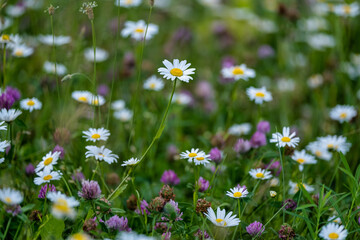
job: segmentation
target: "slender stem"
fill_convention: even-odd
[[[8,221],[5,231],[3,235],[3,239],[5,240],[6,238],[7,233],[9,229],[11,221],[12,221],[12,217],[10,217],[10,219]]]
[[[3,90],[5,90],[6,82],[6,43],[4,43],[3,54]]]
[[[226,124],[226,127],[229,127],[231,123],[233,116],[233,104],[235,101],[237,96],[237,92],[236,91],[238,87],[240,80],[236,81],[233,88],[232,89],[230,97],[230,101],[228,107],[228,112]]]
[[[91,99],[91,101],[95,101],[96,91],[96,38],[95,31],[94,22],[95,21],[91,20],[92,33],[93,49],[94,54],[93,65],[94,63],[93,69],[94,67],[93,76],[93,95],[94,99]],[[93,122],[93,126],[95,126],[96,110],[96,108],[97,104],[93,104],[92,102],[92,105],[94,105],[94,111]],[[99,107],[100,109],[100,104]]]
[[[52,33],[53,45],[53,55],[55,70],[54,72],[55,76],[55,80],[56,80],[58,96],[59,104],[61,103],[60,98],[60,88],[58,78],[57,71],[57,67],[56,50],[55,39],[53,23],[53,15],[50,14],[51,26]]]
[[[95,170],[94,169],[93,174],[91,180],[93,180],[97,171],[97,170],[99,167],[99,161],[95,161],[97,162]]]
[[[127,174],[123,179],[122,181],[117,187],[107,198],[107,200],[111,199],[111,198],[118,190],[118,188],[119,190],[128,178],[130,175],[132,171],[132,168],[130,168]]]
[[[70,196],[72,196],[72,193],[68,184],[65,178],[62,176],[62,178],[69,192]]]

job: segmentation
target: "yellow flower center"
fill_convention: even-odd
[[[191,157],[196,157],[198,155],[195,153],[189,153],[188,156]]]
[[[22,56],[23,56],[23,51],[22,50],[19,50],[15,51],[14,55],[19,57]]]
[[[78,240],[86,240],[87,238],[84,234],[78,233],[77,233],[73,235],[72,234],[71,239]]]
[[[290,142],[291,139],[288,137],[282,137],[281,140],[283,142]]]
[[[100,104],[99,103],[98,99],[96,99],[92,101],[92,104],[96,105]]]
[[[1,36],[2,40],[7,41],[11,40],[10,39],[9,35],[5,34],[4,34]]]
[[[106,156],[102,153],[100,153],[97,155],[104,157]]]
[[[320,157],[322,155],[321,151],[316,151],[315,154],[316,156]]]
[[[341,113],[340,116],[341,119],[343,119],[347,117],[347,114],[345,113]]]
[[[331,233],[327,236],[331,239],[338,239],[339,237],[339,235],[337,233],[333,232]]]
[[[240,192],[236,192],[232,195],[237,198],[238,198],[242,196],[242,193]]]
[[[32,100],[29,100],[27,103],[28,106],[34,106],[35,104],[36,103]]]
[[[334,145],[333,144],[329,144],[328,143],[327,148],[334,148]]]
[[[100,137],[100,135],[96,133],[92,135],[91,138],[95,139],[99,139]]]
[[[52,207],[58,211],[66,213],[69,213],[70,211],[70,209],[66,200],[64,199],[58,199],[56,203]]]
[[[261,97],[261,98],[265,97],[265,94],[261,92],[258,92],[254,95],[257,97]]]
[[[45,181],[50,180],[53,178],[52,175],[47,175],[42,178],[45,180]]]
[[[240,75],[244,74],[244,70],[238,67],[235,67],[232,72],[234,75]]]
[[[151,83],[150,86],[151,89],[153,89],[157,86],[156,85],[155,83]]]
[[[82,102],[87,102],[87,98],[83,96],[82,96],[77,99]]]
[[[144,31],[144,29],[142,28],[137,28],[136,27],[135,32],[139,33],[143,33]]]
[[[346,14],[350,14],[351,10],[351,7],[349,5],[345,5],[344,4],[343,9]]]
[[[173,68],[170,72],[170,74],[172,74],[174,76],[179,77],[183,76],[183,71],[181,69],[177,68]]]
[[[264,174],[262,173],[257,173],[255,176],[258,178],[264,178]]]
[[[304,159],[300,158],[296,160],[298,163],[302,164],[306,161]]]
[[[54,158],[51,157],[47,158],[44,162],[45,167],[46,166],[52,163],[53,159]]]
[[[10,197],[5,197],[5,201],[8,203],[11,203],[12,201]]]
[[[223,223],[223,226],[226,226],[228,224],[222,219],[216,219],[216,222],[219,223]]]
[[[196,160],[201,161],[205,159],[204,157],[197,157]]]
[[[133,2],[133,0],[126,0],[126,2],[124,3],[128,4],[132,4]]]

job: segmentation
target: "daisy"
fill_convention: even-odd
[[[15,109],[8,109],[4,108],[0,110],[0,119],[1,121],[10,122],[14,121],[21,113],[22,115],[22,111]]]
[[[88,91],[75,91],[73,92],[72,93],[72,98],[79,102],[84,103],[88,103],[92,97],[92,93]]]
[[[275,143],[277,147],[286,147],[284,146],[292,147],[296,147],[298,144],[300,140],[300,138],[299,137],[295,137],[296,133],[294,132],[290,134],[290,128],[288,127],[283,127],[283,131],[282,134],[278,132],[272,134],[272,139],[270,139],[270,142]]]
[[[112,153],[112,151],[108,149],[103,146],[99,147],[95,146],[91,145],[93,146],[86,146],[87,151],[88,150],[85,154],[86,158],[93,157],[97,160],[101,161],[102,160],[110,164],[114,162],[117,162],[118,157],[119,159],[118,155]]]
[[[81,232],[83,233],[77,233],[72,235],[67,238],[67,240],[92,240],[92,239],[88,234]]]
[[[88,102],[88,104],[97,106],[101,106],[104,105],[104,104],[106,101],[104,97],[100,95],[92,95],[91,93],[90,98]]]
[[[140,20],[136,22],[130,21],[125,22],[125,24],[124,28],[121,32],[121,36],[125,37],[132,36],[130,37],[137,41],[142,41],[144,38],[146,33],[146,40],[150,40],[155,35],[158,33],[159,28],[156,24],[149,23],[148,26],[144,20]]]
[[[110,135],[110,131],[104,128],[100,128],[96,129],[95,128],[91,128],[87,131],[83,131],[84,136],[82,137],[86,138],[86,141],[90,141],[94,142],[99,141],[101,140],[106,141]]]
[[[35,177],[34,182],[36,185],[40,185],[44,183],[47,183],[54,180],[59,180],[61,177],[62,173],[60,171],[56,171],[44,170],[45,171],[40,171],[36,173],[39,176]]]
[[[68,197],[60,192],[49,192],[47,193],[47,197],[53,204],[51,210],[52,215],[56,218],[61,219],[66,218],[64,217],[74,218],[76,215],[74,208],[75,207],[79,205],[79,202],[73,197]]]
[[[330,117],[332,120],[336,120],[340,122],[340,123],[347,122],[348,122],[356,116],[357,114],[355,107],[348,105],[338,105],[331,109],[330,113]]]
[[[57,151],[53,153],[51,150],[50,152],[45,155],[42,159],[42,160],[37,166],[35,170],[37,172],[41,171],[39,170],[48,171],[52,171],[55,164],[57,164],[57,162],[60,156],[61,152]]]
[[[10,146],[10,142],[6,140],[2,141],[0,143],[0,152],[5,152],[6,148]]]
[[[119,7],[126,7],[124,8],[136,7],[140,5],[142,1],[143,0],[115,0],[115,5]]]
[[[310,76],[307,82],[308,86],[313,89],[317,88],[323,84],[324,80],[322,75],[320,74],[317,74]]]
[[[125,108],[125,101],[120,99],[120,100],[113,101],[111,105],[112,109],[116,111],[117,111],[121,110]]]
[[[275,196],[276,198],[277,192],[275,191],[271,191],[269,192],[270,196],[270,197],[274,198]]]
[[[12,48],[12,55],[16,57],[27,57],[33,54],[34,51],[33,48],[29,47],[25,45],[17,45]]]
[[[192,97],[188,94],[184,93],[179,92],[181,93],[176,94],[176,92],[173,96],[172,102],[176,103],[180,105],[190,105],[193,101]]]
[[[313,156],[309,154],[307,154],[305,150],[299,151],[295,150],[293,156],[291,158],[295,161],[299,163],[299,170],[302,171],[303,171],[303,165],[306,164],[313,164],[317,163],[317,162]]]
[[[300,188],[298,183],[295,183],[291,181],[289,181],[290,188],[289,193],[290,194],[296,194],[299,190]],[[304,189],[308,192],[313,192],[315,190],[314,187],[311,186],[303,183],[300,183]]]
[[[325,137],[319,137],[317,141],[318,141],[320,145],[324,146],[329,150],[334,150],[338,152],[343,152],[341,153],[346,154],[349,150],[351,146],[351,143],[347,143],[346,140],[347,140],[346,137],[333,135],[334,136],[329,135]]]
[[[54,38],[53,39],[53,35],[40,35],[39,37],[38,35],[38,40],[42,43],[46,45],[52,46],[53,44],[57,46],[59,46],[67,44],[71,42],[71,37],[69,36],[61,36],[63,35],[58,36],[54,36]]]
[[[257,179],[266,180],[272,178],[272,176],[271,172],[264,169],[258,168],[256,169],[251,169],[249,172],[249,173],[253,178]]]
[[[155,76],[154,74],[153,76],[149,77],[144,83],[143,88],[149,90],[159,91],[163,89],[164,85],[163,81]]]
[[[31,112],[35,109],[36,110],[38,110],[42,108],[42,103],[36,98],[27,98],[20,101],[20,107],[25,110],[29,110],[29,112]]]
[[[228,133],[231,135],[238,136],[245,135],[249,134],[249,133],[251,129],[251,124],[249,123],[243,123],[241,124],[235,124],[231,126],[228,130]]]
[[[259,88],[258,88],[251,87],[246,90],[247,94],[250,99],[250,100],[254,100],[256,104],[261,104],[265,101],[266,102],[268,102],[272,100],[272,96],[270,92],[267,91],[265,87]]]
[[[247,191],[246,187],[235,187],[231,189],[229,190],[231,191],[227,191],[226,195],[233,198],[243,198],[247,196],[249,192]]]
[[[1,121],[3,122],[0,122],[0,130],[7,130],[7,125],[5,125],[5,121]]]
[[[26,9],[24,5],[20,4],[18,5],[8,5],[6,9],[6,12],[8,16],[15,17],[13,18],[19,17],[24,14],[24,13]]]
[[[240,221],[240,219],[236,218],[236,214],[232,216],[232,212],[230,211],[226,216],[226,212],[225,209],[221,210],[218,206],[217,211],[216,215],[214,211],[210,206],[207,211],[208,212],[203,214],[215,225],[221,227],[230,227],[239,225]]]
[[[324,160],[329,161],[332,157],[332,153],[328,151],[327,147],[322,145],[317,141],[309,143],[305,148],[318,158]]]
[[[101,48],[96,48],[96,51],[95,56],[96,62],[102,62],[106,60],[107,60],[109,55],[107,51]],[[87,61],[94,62],[94,49],[92,48],[88,48],[84,50],[84,56]]]
[[[67,68],[62,64],[57,63],[56,66],[56,71],[55,70],[55,64],[51,62],[47,61],[46,60],[43,67],[45,72],[49,74],[55,74],[55,71],[57,74],[58,76],[62,76],[66,74],[67,72]]]
[[[186,151],[181,153],[180,156],[181,159],[187,159],[191,162],[195,159],[193,158],[203,155],[203,151],[201,151],[197,148],[198,149],[193,148],[189,151],[190,150],[186,150]]]
[[[3,19],[4,20],[0,21],[0,31],[2,31],[6,29],[11,26],[13,21],[12,20],[12,19],[7,17],[3,17]],[[0,42],[1,44],[1,39]]]
[[[307,43],[313,48],[320,51],[324,50],[327,48],[331,48],[335,46],[335,40],[333,36],[331,35],[326,34],[322,33],[317,33],[315,34],[309,35],[306,39]]]
[[[11,38],[10,35],[6,34],[2,34],[0,37],[0,43],[7,44],[5,43],[10,43],[11,42]]]
[[[189,158],[188,162],[194,162],[196,166],[197,165],[205,165],[209,163],[210,161],[210,155],[205,154],[205,152],[201,152],[197,154],[197,156],[192,159],[194,160],[190,160]]]
[[[164,64],[166,68],[162,67],[158,69],[158,71],[165,79],[169,79],[173,81],[177,78],[180,80],[188,83],[189,81],[194,79],[188,75],[194,74],[196,69],[194,68],[187,69],[192,65],[185,60],[182,60],[181,63],[178,59],[174,59],[172,64],[169,60],[164,60],[163,63]]]
[[[119,111],[114,112],[114,117],[117,119],[121,120],[122,122],[126,122],[131,120],[133,116],[133,111],[128,109],[124,109]]]
[[[5,189],[0,189],[0,200],[4,203],[8,205],[16,205],[20,204],[23,200],[23,196],[22,195],[19,191],[8,188],[3,188]]]
[[[237,81],[240,79],[247,81],[250,79],[248,78],[254,78],[256,75],[255,71],[252,69],[246,68],[248,67],[244,64],[240,64],[242,65],[236,66],[226,67],[221,70],[221,72],[224,78],[232,78]]]
[[[326,240],[331,240],[335,239],[340,240],[345,240],[347,236],[348,232],[344,227],[344,226],[336,224],[337,223],[330,223],[322,227],[321,231],[319,234],[320,237]]]
[[[328,219],[328,222],[332,222],[340,225],[342,224],[341,218],[335,215],[332,215],[334,216],[330,216]]]
[[[139,163],[141,161],[137,158],[130,158],[129,160],[122,162],[124,163],[120,166],[133,166]]]
[[[358,3],[354,2],[351,4],[340,4],[334,7],[334,13],[339,16],[348,17],[354,17],[360,14],[360,8]]]

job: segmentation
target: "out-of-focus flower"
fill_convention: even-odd
[[[144,20],[140,20],[136,22],[131,21],[127,21],[126,20],[124,29],[121,31],[121,35],[124,37],[132,36],[130,37],[137,41],[142,41],[144,38],[146,33],[146,40],[150,40],[152,38],[158,33],[159,29],[160,28],[156,25],[151,23],[147,24]]]
[[[256,168],[258,169],[251,169],[249,172],[249,173],[253,178],[262,180],[266,180],[272,178],[271,172],[260,168]]]
[[[131,228],[128,227],[128,219],[126,217],[122,217],[120,218],[116,215],[115,215],[108,220],[105,223],[108,228],[112,230],[123,231],[131,232]]]
[[[285,206],[285,209],[290,210],[295,210],[297,208],[297,204],[296,201],[295,201],[292,199],[289,199],[285,200],[282,204],[282,206]]]
[[[214,148],[212,148],[209,153],[210,157],[210,159],[216,163],[220,163],[222,159],[222,152],[216,147]]]
[[[244,64],[241,64],[241,65],[224,68],[221,71],[223,77],[228,78],[232,78],[236,81],[242,79],[248,82],[249,78],[254,78],[256,75],[255,71],[252,69],[246,68],[248,67]]]
[[[75,207],[79,205],[79,202],[73,197],[68,197],[60,192],[49,192],[47,193],[47,197],[53,204],[51,210],[51,212],[55,218],[62,219],[66,217],[73,219],[76,215],[74,208]]]
[[[245,153],[249,151],[251,149],[251,145],[250,141],[242,139],[241,137],[240,139],[238,139],[233,148],[235,152],[241,153]]]
[[[25,110],[29,110],[27,111],[32,112],[34,110],[38,110],[42,108],[42,103],[36,98],[27,98],[20,101],[20,107]]]
[[[257,131],[264,133],[266,133],[270,132],[270,123],[267,121],[260,121],[257,126]]]
[[[10,188],[3,188],[5,189],[0,189],[0,199],[4,204],[9,205],[16,205],[20,204],[23,200],[23,196],[22,196],[21,192],[18,191]]]
[[[210,185],[209,181],[208,181],[205,179],[201,177],[198,179],[198,181],[199,191],[202,192],[206,191],[209,187],[209,183]]]
[[[103,62],[107,60],[109,56],[108,52],[104,49],[100,48],[96,48],[95,51],[95,57],[94,54],[94,49],[92,48],[88,48],[84,50],[84,56],[87,61],[94,62],[95,59],[97,63],[98,62]]]
[[[25,171],[28,176],[35,174],[35,167],[30,163],[26,166]]]
[[[94,180],[89,181],[87,180],[83,180],[82,183],[82,187],[81,191],[78,192],[78,196],[88,200],[96,199],[100,197],[101,191],[100,187],[97,181],[92,181]]]
[[[348,122],[352,120],[357,114],[357,110],[356,112],[355,107],[348,105],[338,105],[331,109],[330,113],[330,117],[331,119],[339,121],[341,123]]]
[[[59,145],[56,145],[52,151],[52,153],[59,152],[60,152],[59,158],[62,159],[63,159],[65,155],[65,151],[64,148]]]
[[[142,200],[140,203],[140,209],[137,208],[135,211],[136,213],[144,215],[144,211],[147,213],[145,214],[150,214],[149,210],[148,212],[148,207],[149,205],[146,200]]]
[[[38,197],[38,198],[43,199],[45,199],[47,193],[50,192],[56,192],[56,187],[54,185],[50,184],[46,184],[42,186],[39,192]]]
[[[246,135],[250,132],[251,128],[251,124],[249,123],[244,123],[240,124],[235,124],[231,126],[228,130],[228,133],[231,135],[237,136]]]
[[[165,184],[176,185],[178,185],[180,182],[180,180],[176,174],[173,170],[165,170],[163,174],[160,181]]]
[[[257,52],[259,58],[263,59],[273,57],[275,55],[275,51],[274,50],[271,46],[267,45],[263,45],[261,46],[260,46]]]
[[[267,141],[266,140],[266,135],[262,132],[256,131],[253,135],[250,140],[251,146],[252,148],[256,148],[266,145]]]
[[[264,228],[262,223],[256,221],[252,223],[247,226],[246,229],[247,233],[251,235],[253,237],[258,236],[262,236],[260,235],[264,232],[265,228]]]

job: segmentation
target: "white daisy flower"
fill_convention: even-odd
[[[298,192],[300,188],[298,183],[295,183],[291,181],[289,181],[290,188],[289,193],[290,194],[296,194]],[[314,187],[303,183],[301,183],[302,187],[308,192],[310,193],[314,191],[315,190]]]
[[[166,68],[162,67],[159,68],[158,71],[165,79],[169,79],[173,81],[177,78],[180,80],[188,83],[189,81],[194,79],[188,75],[194,74],[196,69],[194,68],[189,68],[191,64],[186,61],[187,60],[182,60],[181,63],[178,59],[174,59],[172,64],[169,60],[164,60],[163,63],[164,64]]]
[[[143,0],[115,0],[115,5],[119,7],[129,8],[132,7],[136,7],[140,5],[142,1]]]
[[[42,43],[46,45],[51,46],[54,44],[54,45],[59,46],[67,44],[71,42],[71,37],[69,36],[61,36],[63,35],[58,36],[54,36],[54,40],[53,37],[53,35],[40,35],[39,37],[38,35],[38,40]]]
[[[349,122],[352,119],[357,115],[357,110],[356,112],[355,107],[348,105],[338,105],[331,109],[330,114],[330,118],[333,120],[339,121],[341,123],[345,122]]]
[[[249,173],[253,178],[257,179],[266,180],[272,178],[272,176],[271,172],[264,169],[258,168],[256,169],[251,169],[249,172]]]
[[[278,132],[272,134],[272,139],[270,139],[270,142],[275,143],[277,147],[283,147],[287,146],[292,147],[296,147],[298,144],[300,140],[300,138],[299,137],[295,137],[296,133],[294,132],[290,134],[290,128],[288,127],[283,127],[283,131],[282,134]]]
[[[200,155],[203,155],[203,151],[201,151],[197,148],[198,149],[193,148],[189,151],[190,150],[186,150],[186,151],[181,153],[180,156],[181,159],[188,159],[191,163],[194,159],[194,158]]]
[[[0,164],[4,162],[5,160],[5,158],[0,158]]]
[[[229,190],[231,191],[227,191],[226,195],[232,198],[243,198],[247,196],[249,192],[247,191],[246,187],[235,187],[231,189]]]
[[[5,152],[6,148],[10,146],[10,142],[6,140],[2,141],[0,143],[0,152]]]
[[[20,204],[23,200],[23,196],[22,196],[21,192],[8,188],[3,188],[5,189],[0,189],[0,200],[7,205],[16,205]]]
[[[13,21],[12,20],[12,19],[7,17],[3,17],[3,19],[4,20],[0,21],[0,31],[2,31],[6,29],[11,26]],[[0,42],[1,44],[1,40]]]
[[[309,35],[306,39],[307,43],[313,48],[320,51],[324,50],[327,48],[331,48],[335,46],[335,40],[333,36],[331,35],[326,34],[322,33],[317,33],[315,34]]]
[[[44,183],[49,183],[50,181],[62,179],[61,178],[62,173],[59,171],[55,171],[46,170],[35,173],[39,176],[35,177],[34,182],[36,185],[40,185]]]
[[[349,150],[352,144],[347,142],[345,141],[347,141],[346,137],[333,135],[334,136],[329,135],[325,137],[319,137],[317,141],[318,141],[320,145],[324,146],[329,150],[334,150],[338,152],[343,152],[341,153],[346,154]]]
[[[33,54],[34,50],[34,49],[23,44],[24,45],[17,45],[12,48],[12,55],[16,57],[27,57]]]
[[[183,93],[179,92],[181,93],[174,93],[172,101],[174,103],[176,103],[180,105],[189,105],[191,104],[193,100],[191,96],[187,94]]]
[[[295,81],[293,79],[287,78],[282,78],[277,81],[277,87],[280,92],[291,92],[295,90],[296,84],[295,86]]]
[[[15,109],[8,109],[4,108],[0,110],[0,119],[1,121],[10,122],[14,121],[21,113],[22,115],[22,111]]]
[[[93,240],[93,238],[91,238],[88,234],[81,232],[82,233],[77,233],[73,234],[66,239],[68,240]],[[108,239],[103,239],[106,240]]]
[[[91,102],[92,96],[93,96],[91,92],[87,91],[76,91],[72,92],[72,98],[79,102],[84,103],[89,103],[90,100]]]
[[[328,218],[328,222],[332,222],[340,225],[342,224],[341,218],[335,215],[333,215]]]
[[[43,67],[45,72],[49,74],[55,74],[55,63],[54,63],[47,61],[46,60]],[[62,76],[66,74],[67,72],[67,67],[66,69],[65,65],[57,63],[56,66],[56,72],[58,76]]]
[[[320,87],[323,83],[324,81],[323,76],[320,74],[317,74],[310,76],[307,82],[308,86],[313,89]]]
[[[360,7],[358,3],[356,2],[351,3],[353,4],[340,4],[335,6],[333,11],[336,15],[346,17],[354,17],[360,14]]]
[[[146,40],[150,40],[153,36],[157,34],[159,30],[159,28],[156,24],[149,23],[148,26],[144,20],[140,20],[136,22],[130,21],[126,21],[125,24],[124,28],[121,32],[122,37],[126,37],[130,36],[137,41],[141,41],[144,39],[145,33],[146,33],[146,39]],[[146,27],[147,29],[147,33],[146,31]]]
[[[141,161],[137,158],[131,158],[123,162],[124,163],[120,165],[122,166],[132,166],[137,164]]]
[[[277,192],[275,191],[271,191],[269,192],[270,196],[270,197],[274,198],[275,196],[276,198]]]
[[[240,124],[236,124],[232,125],[228,130],[228,133],[231,135],[237,136],[246,135],[250,133],[251,128],[251,124],[249,123],[244,123]]]
[[[332,153],[328,151],[327,147],[322,145],[317,141],[309,143],[305,148],[318,158],[324,160],[329,161],[332,157]]]
[[[105,104],[106,101],[104,97],[100,95],[91,95],[89,100],[88,103],[88,104],[97,106],[101,106]]]
[[[150,77],[144,82],[143,88],[149,90],[159,91],[163,89],[164,85],[163,81],[159,78],[158,78],[154,75]]]
[[[240,79],[247,81],[250,79],[248,78],[254,78],[256,75],[255,71],[252,69],[247,68],[246,64],[242,64],[237,66],[226,67],[221,70],[222,76],[225,78],[232,78],[237,81]]]
[[[95,128],[91,128],[87,131],[83,131],[82,133],[84,134],[83,137],[86,138],[86,141],[90,141],[94,142],[99,141],[101,140],[106,141],[110,135],[110,131],[104,128],[100,128],[96,129]]]
[[[107,51],[101,48],[96,48],[96,51],[95,56],[96,62],[102,62],[108,59],[109,55]],[[88,48],[84,50],[84,56],[87,61],[94,62],[94,49],[92,48]]]
[[[348,234],[348,232],[344,227],[344,226],[336,224],[337,223],[329,223],[321,228],[321,233],[320,231],[319,236],[325,240],[331,240],[335,239],[340,240],[345,240]]]
[[[61,153],[57,151],[53,153],[51,150],[50,152],[45,155],[42,159],[42,160],[37,166],[35,170],[37,172],[41,171],[39,170],[47,171],[51,171],[53,170],[53,166],[56,165]]]
[[[6,11],[7,15],[15,18],[19,17],[24,14],[25,10],[26,10],[25,6],[21,5],[8,5],[6,9]]]
[[[0,37],[0,43],[6,44],[11,42],[11,36],[7,34],[2,34]]]
[[[271,93],[266,90],[266,87],[259,88],[249,87],[246,91],[248,96],[250,99],[251,100],[255,101],[256,104],[261,104],[265,101],[266,102],[272,101],[272,97]]]
[[[194,162],[196,166],[197,165],[204,165],[208,164],[211,160],[210,159],[210,155],[205,154],[205,152],[199,152],[196,157],[193,158],[193,160],[188,159],[188,162]]]
[[[101,161],[102,160],[110,164],[114,162],[117,162],[118,157],[119,159],[118,155],[112,153],[112,151],[108,149],[103,146],[99,147],[95,146],[91,145],[93,146],[86,146],[87,151],[88,150],[85,154],[86,158],[93,157],[97,160]]]
[[[215,225],[221,227],[230,227],[239,225],[240,221],[240,219],[235,215],[232,216],[232,212],[230,211],[227,215],[225,209],[221,210],[218,206],[217,211],[216,215],[214,211],[210,206],[207,211],[208,212],[203,214]]]
[[[73,197],[68,197],[64,194],[58,191],[59,192],[49,192],[47,193],[47,197],[53,204],[51,210],[52,215],[56,218],[61,219],[68,217],[72,219],[76,216],[76,212],[73,208],[79,205],[79,202]]]
[[[125,108],[125,101],[120,99],[119,100],[113,101],[111,105],[112,109],[116,111],[119,111]]]
[[[121,120],[122,122],[126,122],[131,120],[133,116],[133,111],[128,109],[122,109],[122,110],[114,112],[114,118]]]
[[[3,122],[0,122],[0,130],[7,130],[7,125],[5,125],[5,121],[1,121]]]
[[[29,110],[27,111],[32,112],[34,110],[38,110],[42,108],[42,103],[36,98],[27,98],[20,101],[20,107],[25,110]]]
[[[295,150],[293,156],[291,158],[295,161],[299,163],[299,170],[302,171],[303,171],[304,166],[302,165],[307,164],[313,164],[317,163],[313,155],[307,154],[305,150],[299,151]]]

